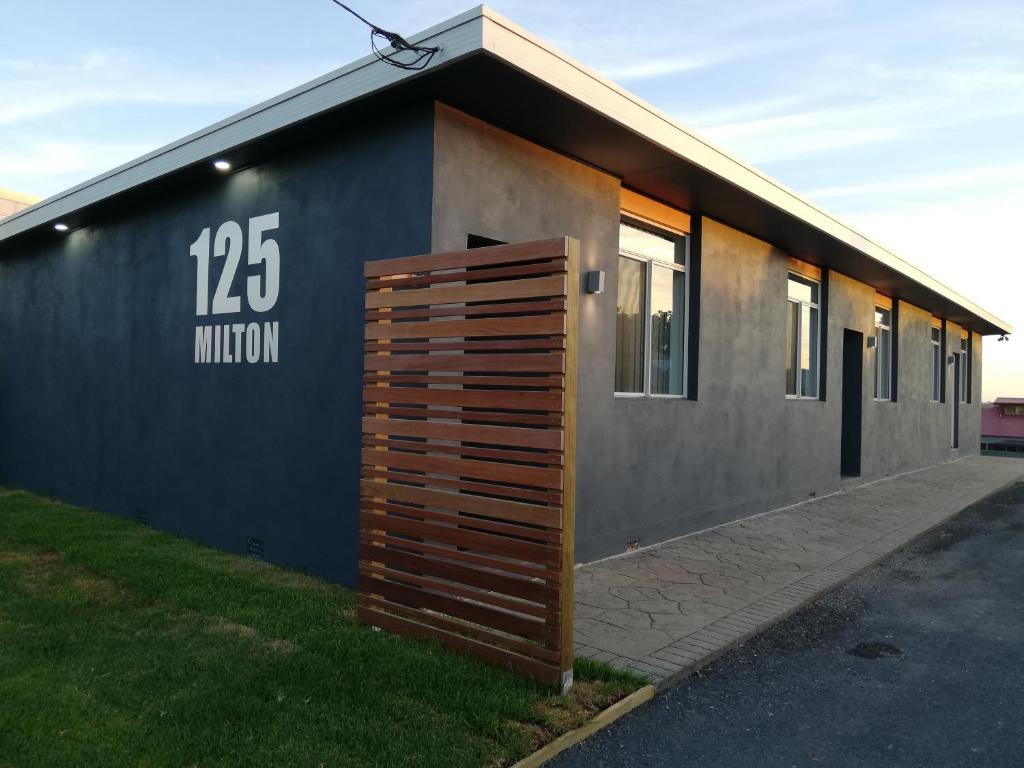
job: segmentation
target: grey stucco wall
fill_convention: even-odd
[[[171,191],[74,232],[29,245],[5,244],[0,259],[0,484],[23,487],[120,515],[147,514],[155,525],[230,551],[246,551],[246,536],[263,540],[266,559],[349,584],[356,574],[363,325],[363,261],[426,252],[430,247],[433,104],[427,105],[375,122],[372,129],[341,130],[319,144],[305,141],[293,152],[223,177],[211,173],[201,183]],[[245,276],[260,273],[243,255],[231,292],[243,296],[241,313],[203,318],[196,317],[196,262],[189,248],[202,229],[235,219],[245,231],[248,218],[277,211],[281,226],[271,234],[280,246],[280,294],[276,307],[260,316],[247,309]],[[194,328],[203,322],[278,321],[278,363],[195,364]],[[211,259],[210,297],[214,292],[222,259]]]
[[[581,562],[623,551],[631,538],[645,545],[836,490],[839,486],[843,329],[850,328],[872,336],[875,289],[833,271],[829,276],[827,400],[788,400],[783,396],[788,254],[720,223],[704,218],[701,275],[698,400],[626,399],[613,396],[619,188],[617,179],[448,108],[438,106],[435,141],[434,250],[464,247],[468,233],[510,242],[570,234],[581,239],[581,269],[606,271],[605,294],[580,296],[576,553]],[[865,481],[977,452],[980,417],[980,338],[974,339],[973,403],[962,408],[961,451],[950,449],[952,370],[947,378],[947,403],[930,404],[930,314],[903,302],[900,306],[898,401],[893,403],[873,401],[874,354],[864,349],[862,477]],[[950,350],[960,330],[949,324]]]
[[[618,231],[619,182],[613,177],[499,130],[483,122],[438,103],[435,123],[433,246],[435,251],[466,248],[468,233],[506,242],[516,242],[569,235],[581,239],[581,269],[591,269],[609,248],[617,249]]]
[[[0,481],[125,516],[144,512],[155,525],[231,551],[244,551],[246,537],[263,539],[267,559],[349,584],[355,576],[360,431],[363,261],[465,247],[469,233],[508,242],[567,235],[581,240],[581,268],[608,274],[604,295],[581,295],[576,556],[582,561],[620,552],[631,538],[647,544],[834,490],[838,484],[843,327],[871,335],[874,289],[833,272],[829,281],[828,401],[788,401],[783,397],[787,254],[718,222],[703,220],[698,401],[617,399],[613,395],[619,194],[618,179],[442,106],[427,105],[363,131],[353,130],[197,187],[175,189],[62,237],[4,246],[0,269]],[[195,263],[188,250],[202,228],[275,211],[280,213],[281,293],[276,308],[263,317],[244,310],[209,322],[267,320],[281,323],[278,364],[195,365]],[[873,366],[865,351],[863,451],[864,480],[979,451],[981,342],[974,338],[973,402],[963,410],[960,452],[949,450],[952,375],[947,377],[947,404],[929,404],[928,314],[901,303],[899,402],[871,402]],[[244,258],[231,293],[243,295],[248,268]],[[960,328],[948,325],[951,351]]]

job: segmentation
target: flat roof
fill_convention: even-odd
[[[776,245],[795,256],[868,283],[883,291],[985,335],[1012,332],[1010,325],[832,215],[756,169],[736,159],[660,111],[483,5],[407,38],[413,42],[442,48],[425,70],[415,73],[389,66],[370,55],[33,205],[0,221],[0,248],[5,240],[69,217],[87,222],[88,208],[241,147],[258,145],[260,141],[366,100],[405,93],[434,97],[534,141],[618,175],[624,185],[689,211],[723,221]]]

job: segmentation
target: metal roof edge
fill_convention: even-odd
[[[755,168],[732,156],[701,135],[687,128],[665,113],[490,8],[484,7],[484,46],[489,53],[602,114],[661,147],[756,196],[767,203],[844,243],[867,256],[946,298],[1004,333],[1013,331],[1009,324],[812,202]]]

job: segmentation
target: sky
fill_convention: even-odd
[[[983,398],[1024,394],[1024,126],[1024,2],[827,0],[607,2],[493,0],[492,7],[663,110],[732,154],[754,165],[972,299],[1021,331],[1006,342],[984,341]],[[0,51],[0,186],[45,197],[367,54],[368,31],[329,0],[232,0],[149,3],[97,0],[93,3],[0,1],[4,43]],[[380,26],[408,35],[470,8],[469,0],[350,0],[349,4]]]

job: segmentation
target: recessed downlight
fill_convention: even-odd
[[[54,229],[59,232],[64,232],[68,231],[69,227],[64,223],[54,223]]]
[[[232,166],[230,162],[223,159],[219,159],[214,162],[214,167],[218,170],[222,172],[226,172],[231,170]]]

